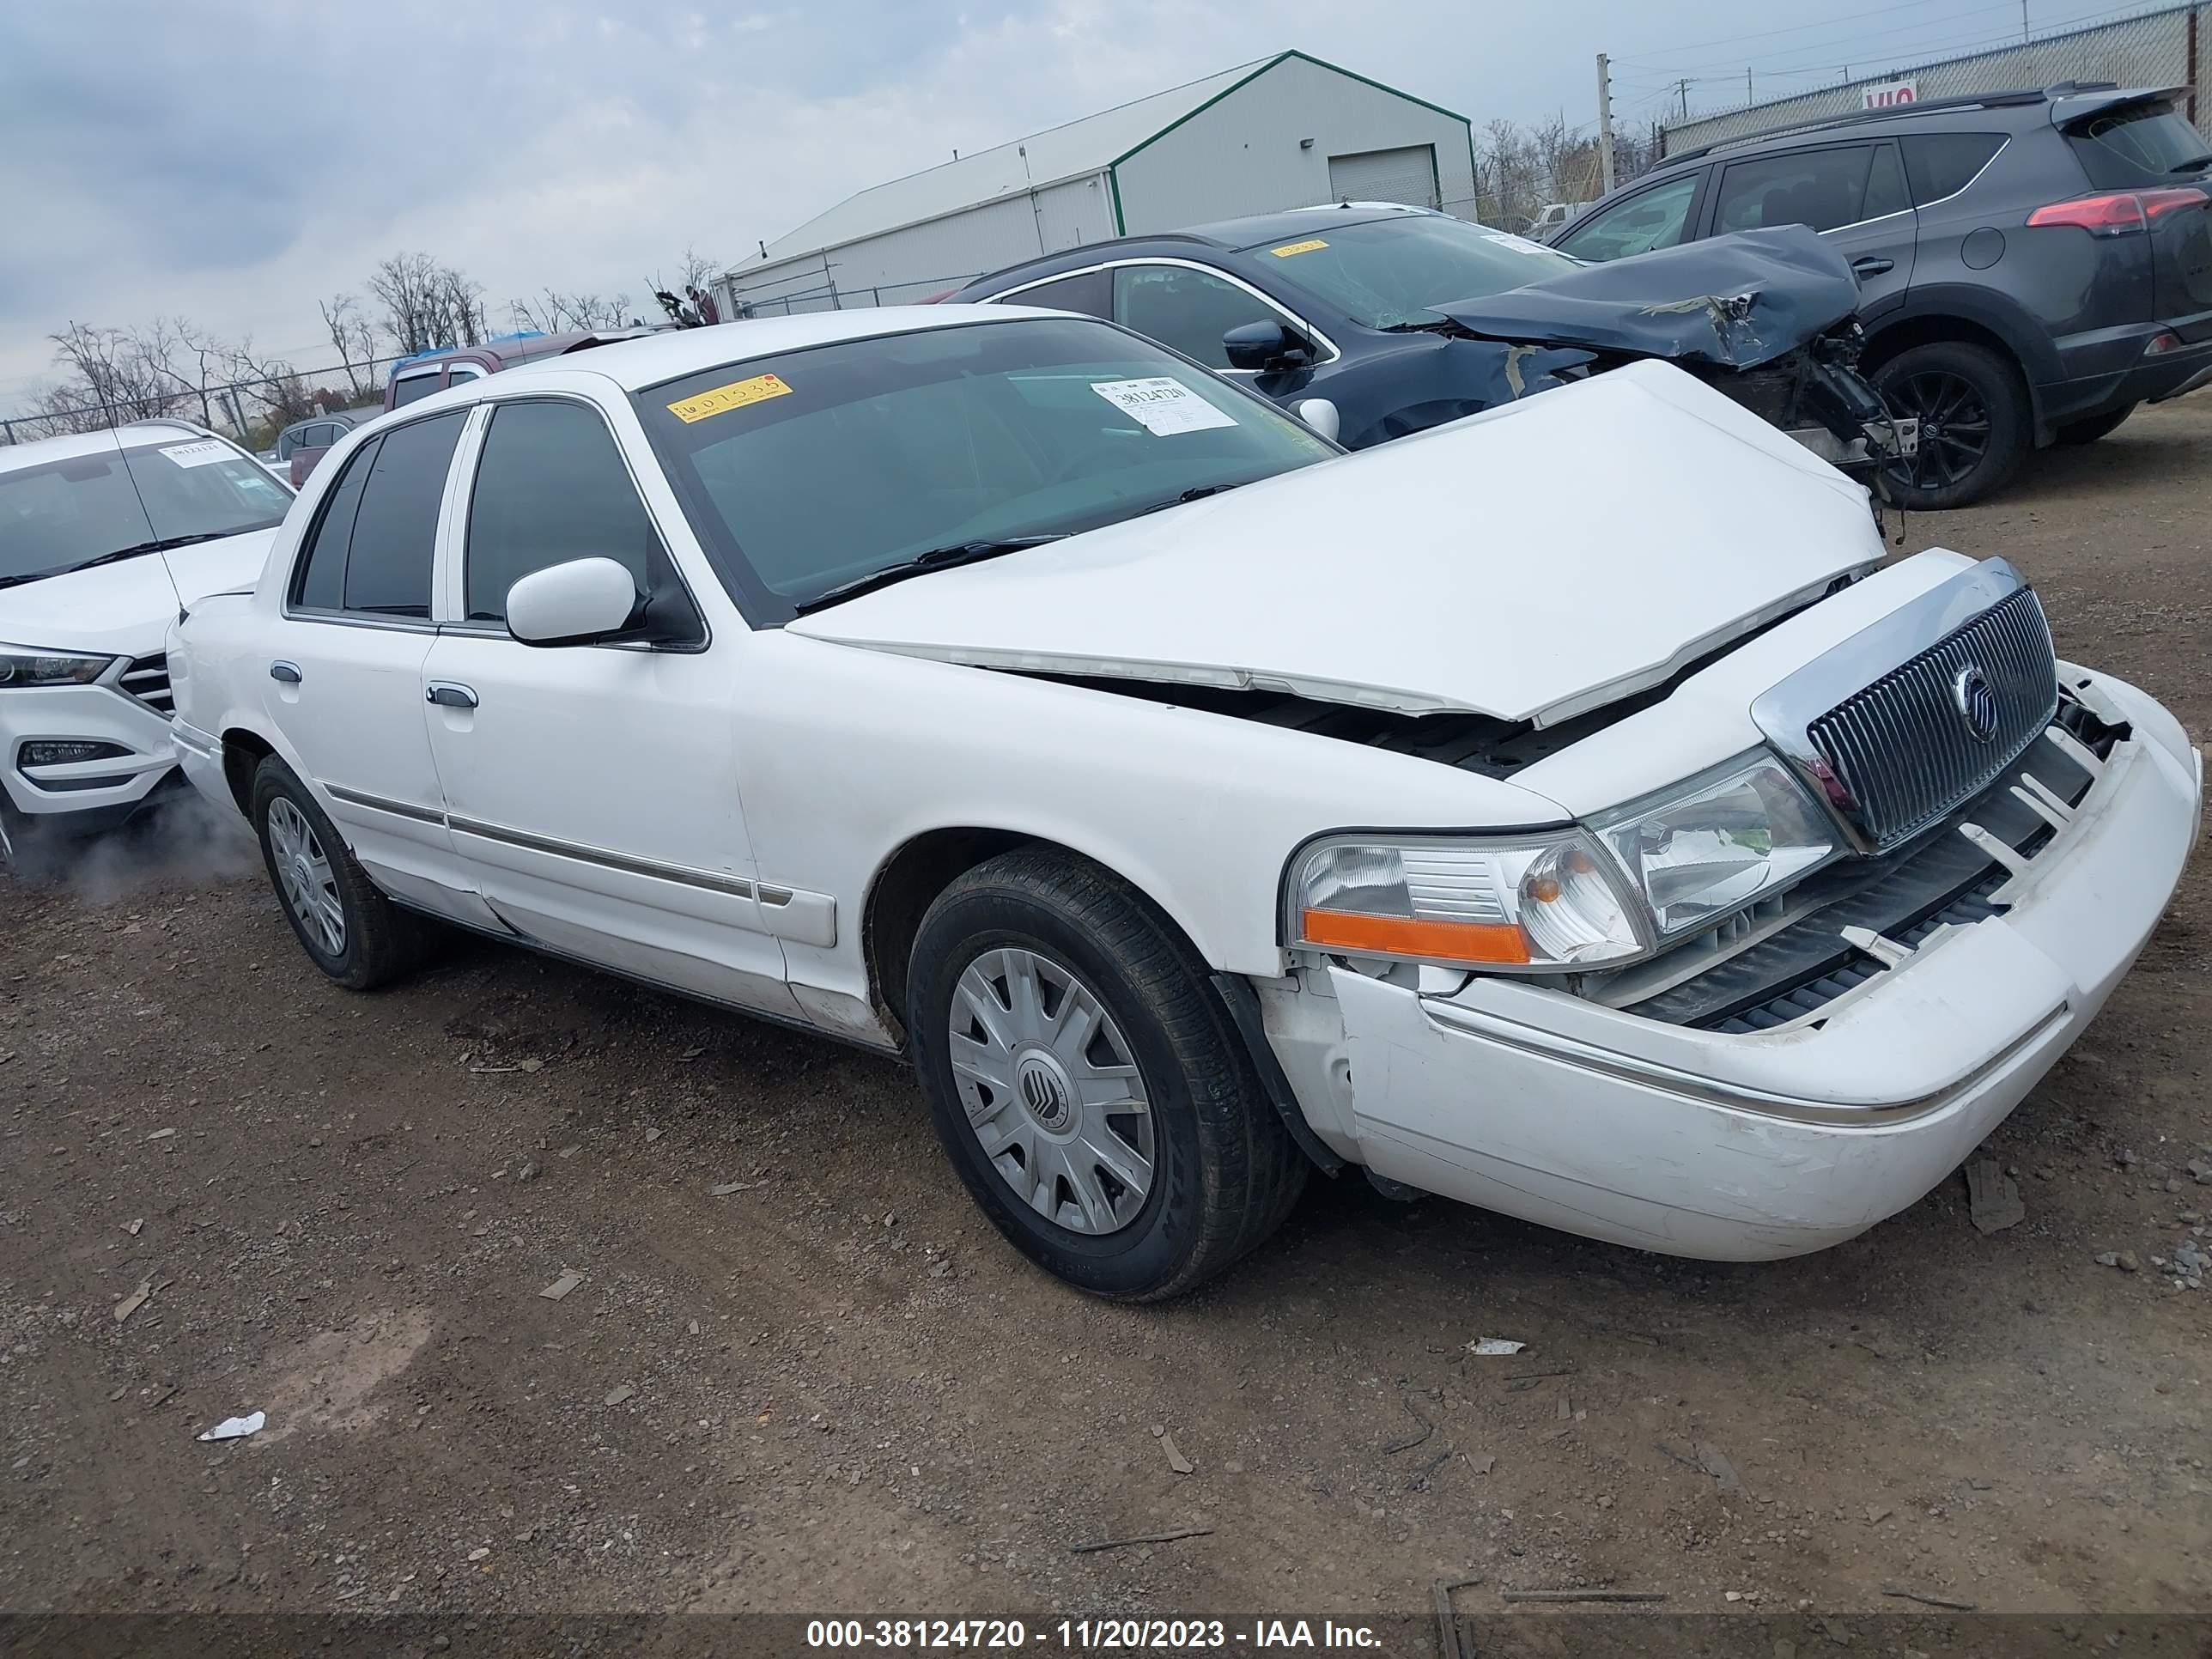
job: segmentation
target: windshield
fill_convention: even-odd
[[[1328,302],[1359,325],[1379,329],[1440,322],[1435,307],[1486,297],[1579,269],[1580,261],[1535,243],[1455,218],[1422,216],[1375,221],[1340,227],[1322,223],[1325,234],[1249,249],[1271,266],[1279,258],[1285,276]]]
[[[1293,419],[1158,347],[1100,321],[1012,319],[849,341],[720,368],[634,394],[638,409],[725,580],[793,611],[840,586],[942,548],[1083,532],[1176,501],[1188,492],[1237,486],[1328,458],[1337,452]]]
[[[153,550],[151,544],[244,533],[279,524],[293,497],[264,467],[222,440],[182,435],[158,442],[133,433],[116,435],[123,447],[0,471],[0,583],[59,574],[129,549]]]

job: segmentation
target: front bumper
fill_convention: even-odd
[[[113,826],[134,814],[172,773],[175,762],[167,715],[120,688],[116,676],[131,665],[124,665],[92,685],[0,688],[0,791],[34,830],[80,835]],[[109,744],[115,752],[94,760],[46,765],[26,763],[24,745],[44,740]]]
[[[1336,967],[1327,971],[1341,1016],[1342,1050],[1324,1071],[1347,1110],[1355,1155],[1379,1176],[1565,1230],[1660,1252],[1718,1261],[1795,1255],[1842,1242],[1915,1201],[1948,1174],[2014,1109],[2093,1018],[2139,952],[2173,891],[2197,832],[2203,760],[2161,707],[2124,683],[2069,670],[2130,726],[2067,822],[1991,899],[1999,914],[1940,933],[1856,991],[1784,1029],[1737,1035],[1670,1025],[1511,979],[1476,977],[1449,994],[1427,994]]]

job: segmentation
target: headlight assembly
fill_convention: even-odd
[[[1593,818],[1590,824],[1650,908],[1652,925],[1662,940],[1696,931],[1803,877],[1842,851],[1838,830],[1779,760],[1762,750],[1730,762],[1665,793]]]
[[[1648,946],[1596,848],[1582,831],[1483,839],[1358,835],[1329,837],[1308,845],[1291,863],[1287,886],[1286,937],[1294,944],[1339,954],[1447,964],[1554,971],[1601,967],[1641,954]]]
[[[94,656],[70,653],[41,651],[32,647],[0,644],[0,688],[93,684],[118,659],[111,656]]]

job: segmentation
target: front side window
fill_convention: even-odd
[[[1589,216],[1559,240],[1557,250],[1580,260],[1603,262],[1677,245],[1683,240],[1701,175],[1696,173],[1655,187]]]
[[[479,460],[469,511],[465,571],[467,617],[471,621],[503,621],[507,592],[516,580],[539,569],[586,557],[610,557],[629,568],[640,592],[652,592],[667,580],[667,564],[656,532],[605,423],[595,411],[580,404],[557,401],[527,401],[500,404],[493,416]]]
[[[1438,306],[1487,297],[1576,270],[1577,261],[1555,250],[1481,226],[1440,216],[1402,216],[1340,226],[1316,215],[1322,222],[1316,234],[1259,245],[1245,252],[1262,265],[1279,268],[1284,281],[1304,289],[1363,326],[1384,330],[1436,323]]]
[[[1901,210],[1906,204],[1893,153],[1886,146],[1864,144],[1784,154],[1730,165],[1723,174],[1714,224],[1715,234],[1796,224],[1823,232]],[[1875,182],[1877,160],[1886,162]]]
[[[0,588],[58,574],[94,563],[268,528],[281,521],[293,497],[261,465],[222,439],[179,434],[163,440],[149,438],[141,428],[111,434],[112,447],[0,472]]]
[[[467,415],[457,411],[395,428],[356,454],[321,511],[295,580],[294,603],[309,609],[340,610],[378,616],[427,619],[430,613],[431,578],[440,508],[451,461]]]
[[[1119,329],[1085,319],[1009,319],[857,340],[715,368],[633,394],[641,416],[720,577],[752,613],[790,613],[841,586],[945,548],[1079,532],[1332,457],[1334,448],[1271,405]]]
[[[1223,370],[1230,367],[1222,338],[1229,331],[1260,321],[1288,321],[1279,310],[1238,285],[1212,273],[1177,265],[1131,265],[1114,271],[1114,307],[1115,320],[1209,367]]]

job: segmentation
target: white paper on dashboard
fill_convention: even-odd
[[[1091,389],[1141,423],[1149,432],[1162,435],[1238,425],[1235,418],[1170,376],[1094,383]]]

